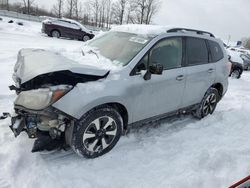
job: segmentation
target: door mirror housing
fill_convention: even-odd
[[[153,64],[149,66],[149,70],[151,74],[153,74],[162,75],[163,71],[163,65],[158,63],[153,63]]]

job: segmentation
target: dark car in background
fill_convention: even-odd
[[[246,54],[241,54],[240,56],[242,59],[244,63],[244,70],[249,70],[250,68],[250,55]]]
[[[78,22],[70,19],[66,19],[62,18],[60,19],[55,19],[47,20],[43,21],[42,26],[42,32],[46,34],[51,37],[55,37],[58,38],[63,37],[67,38],[76,39],[84,41],[90,40],[90,39],[94,38],[95,35],[89,30],[81,24]]]

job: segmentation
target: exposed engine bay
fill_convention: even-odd
[[[32,79],[22,84],[17,84],[21,86],[18,87],[14,86],[10,86],[11,91],[12,90],[16,90],[17,92],[30,90],[33,89],[45,88],[49,86],[64,85],[69,85],[74,86],[78,83],[83,83],[93,81],[97,81],[97,80],[105,78],[108,74],[108,73],[102,76],[90,75],[74,73],[68,70],[64,70],[66,71],[60,71],[39,75]]]
[[[12,124],[10,127],[14,133],[15,136],[18,136],[23,130],[27,133],[29,138],[36,139],[32,148],[32,152],[47,150],[49,151],[57,148],[62,149],[60,148],[66,147],[67,143],[65,141],[65,131],[68,126],[70,126],[71,120],[65,116],[58,114],[53,108],[48,108],[42,111],[38,112],[34,112],[23,109],[20,107],[15,108],[16,116],[12,116]]]

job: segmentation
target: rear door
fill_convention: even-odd
[[[71,23],[71,38],[78,39],[82,39],[83,33],[80,26],[75,23]]]
[[[186,77],[186,82],[183,99],[182,107],[187,107],[201,102],[201,101],[209,87],[212,86],[215,81],[216,75],[216,64],[211,62],[210,59],[211,58],[210,53],[206,39],[191,37],[186,37],[185,39],[186,53],[185,69]]]

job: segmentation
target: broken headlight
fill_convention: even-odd
[[[63,96],[70,90],[72,89],[72,86],[64,85],[62,86],[55,86],[47,88],[36,89],[36,90],[23,91],[20,93],[15,101],[15,105],[22,106],[28,109],[37,110],[41,110],[47,107],[52,104],[58,100]]]

